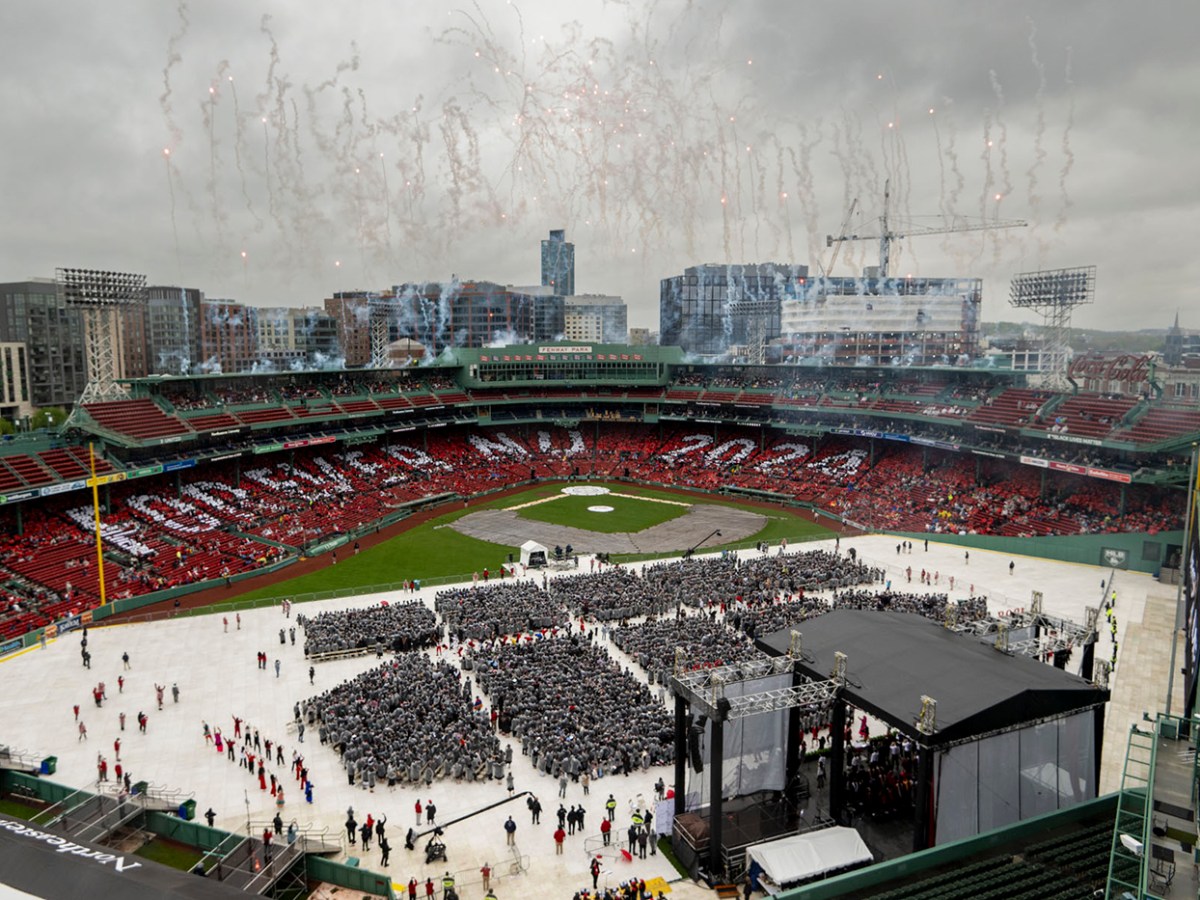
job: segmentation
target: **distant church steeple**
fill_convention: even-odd
[[[1184,336],[1179,323],[1179,312],[1177,308],[1173,325],[1168,329],[1163,350],[1163,361],[1169,366],[1178,366],[1182,362],[1184,343]]]

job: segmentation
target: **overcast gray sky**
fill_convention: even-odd
[[[1200,329],[1194,286],[1200,281],[1200,183],[1195,162],[1200,141],[1200,5],[1195,2],[841,2],[598,2],[594,0],[455,3],[222,0],[191,4],[10,0],[0,5],[0,105],[4,140],[0,182],[0,281],[51,275],[56,266],[82,265],[145,272],[152,283],[179,283],[259,305],[316,305],[333,291],[460,277],[529,285],[538,281],[538,242],[550,228],[565,228],[576,247],[578,292],[619,293],[629,301],[631,324],[657,328],[658,280],[695,263],[776,261],[828,265],[824,236],[839,229],[856,197],[851,232],[875,234],[885,181],[891,181],[893,217],[923,224],[1024,219],[1031,227],[909,239],[897,247],[894,273],[985,278],[985,319],[1017,318],[1006,302],[1014,272],[1098,264],[1097,303],[1076,313],[1075,324],[1109,328],[1163,327],[1180,309],[1184,325]],[[845,243],[833,274],[854,274],[877,259],[876,243]]]

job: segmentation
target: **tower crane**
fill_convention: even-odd
[[[824,267],[824,274],[827,278],[832,275],[832,271],[840,252],[843,241],[835,242],[831,236],[827,236],[827,247],[833,246],[833,252],[828,265]],[[858,199],[856,196],[852,201],[848,209],[840,230],[840,235],[845,235],[849,226],[850,222],[858,203]]]
[[[912,236],[916,236],[992,230],[992,229],[1026,227],[1028,223],[1022,220],[986,221],[974,223],[965,222],[961,224],[938,227],[912,226],[895,230],[890,226],[888,211],[890,200],[890,179],[885,185],[883,213],[880,219],[880,232],[876,235],[845,234],[845,224],[840,235],[827,235],[826,246],[830,247],[848,241],[879,240],[880,249],[879,278],[887,277],[890,258],[890,249],[893,241]],[[830,268],[837,256],[836,250]]]

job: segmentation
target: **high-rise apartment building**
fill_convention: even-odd
[[[258,359],[258,309],[235,301],[214,299],[203,301],[200,305],[200,363],[192,368],[201,373],[239,372],[251,370]]]
[[[258,362],[276,369],[317,369],[330,367],[335,363],[340,366],[342,362],[338,347],[338,328],[335,318],[319,308],[294,308],[262,307],[257,310],[258,348]]]
[[[572,296],[575,292],[575,245],[565,240],[565,230],[551,230],[548,239],[541,242],[541,285],[552,289],[553,293],[563,296]]]
[[[33,279],[28,281],[0,284],[0,342],[23,344],[25,348],[30,400],[35,407],[73,405],[87,383],[83,322],[80,310],[68,306],[60,286],[51,279]]]
[[[594,294],[566,296],[564,308],[564,335],[567,340],[598,343],[624,344],[628,341],[627,307],[622,297]]]
[[[384,294],[363,291],[335,292],[332,297],[324,299],[324,309],[334,322],[339,350],[344,359],[344,365],[349,368],[368,366],[371,360],[371,298],[390,298],[390,293]]]
[[[0,342],[0,416],[14,422],[31,414],[34,410],[31,400],[27,361],[27,352],[25,344],[21,342]]]
[[[150,374],[186,375],[198,372],[202,361],[201,345],[200,310],[205,297],[199,289],[170,286],[151,286],[146,289],[145,320],[145,334],[147,366]]]

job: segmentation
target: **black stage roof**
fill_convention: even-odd
[[[802,673],[817,680],[828,679],[834,670],[835,651],[847,654],[847,682],[842,694],[846,701],[888,723],[927,746],[949,743],[1048,717],[1059,716],[1106,701],[1110,693],[1079,677],[1022,655],[1010,656],[973,637],[959,635],[919,615],[892,612],[835,610],[795,626],[760,638],[755,644],[773,657],[787,654],[793,629],[803,633],[803,660],[797,666]],[[923,694],[936,700],[936,734],[926,737],[915,730]]]
[[[4,884],[35,896],[68,900],[103,897],[125,900],[156,900],[175,897],[193,900],[230,900],[248,897],[246,893],[216,880],[185,873],[135,855],[124,855],[110,848],[74,841],[28,822],[0,816],[0,892]]]

